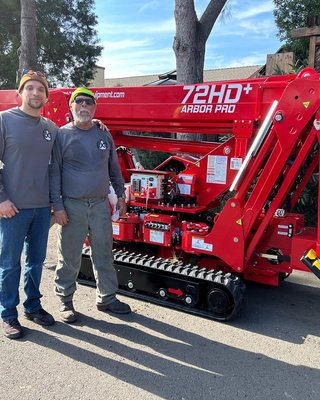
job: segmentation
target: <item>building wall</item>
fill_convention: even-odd
[[[104,77],[105,73],[105,69],[104,67],[96,66],[96,72],[93,79],[88,86],[91,87],[104,87],[105,85],[105,79]]]

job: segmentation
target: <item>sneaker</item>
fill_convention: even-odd
[[[97,304],[97,308],[99,311],[103,311],[107,312],[109,311],[118,314],[127,314],[131,313],[131,309],[129,305],[125,303],[121,302],[117,299],[115,301],[109,304]]]
[[[77,321],[77,315],[76,313],[72,302],[68,302],[66,303],[61,303],[60,306],[59,310],[60,314],[60,318],[63,322],[68,323],[73,323]]]
[[[53,325],[55,321],[52,315],[47,312],[43,309],[42,308],[37,311],[32,313],[25,312],[25,317],[30,320],[40,325],[47,326]]]
[[[6,321],[3,321],[3,326],[4,336],[10,339],[17,339],[23,336],[23,329],[18,320],[17,318]]]

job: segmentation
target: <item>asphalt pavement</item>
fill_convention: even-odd
[[[79,285],[75,297],[75,306],[81,316],[76,324],[69,325],[59,321],[58,303],[53,291],[53,278],[56,259],[56,241],[53,227],[51,231],[47,258],[42,279],[43,306],[58,320],[54,326],[45,328],[25,319],[19,305],[20,321],[25,328],[25,336],[19,340],[10,340],[0,335],[0,398],[8,400],[86,400],[97,399],[120,400],[132,399],[147,400],[160,399],[185,400],[238,399],[280,400],[284,399],[301,400],[320,400],[320,281],[315,275],[296,271],[278,288],[249,283],[247,290],[247,303],[238,317],[227,323],[221,323],[123,296],[118,298],[129,303],[134,311],[131,315],[120,317],[100,312],[95,308],[95,290],[91,287]]]

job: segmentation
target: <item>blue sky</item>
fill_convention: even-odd
[[[96,6],[95,10],[99,21],[97,28],[99,39],[104,48],[97,65],[105,67],[105,78],[125,77],[152,74],[159,74],[175,69],[175,58],[172,46],[175,33],[174,6],[174,0],[96,0]],[[206,50],[205,69],[210,69],[263,64],[266,62],[266,55],[276,52],[281,45],[276,35],[277,31],[272,13],[273,7],[273,0],[229,0],[225,16],[217,21],[208,40]],[[195,6],[199,19],[210,0],[195,0]]]

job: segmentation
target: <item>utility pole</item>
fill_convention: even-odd
[[[291,36],[293,39],[304,38],[309,38],[309,67],[314,68],[318,72],[320,72],[320,16],[311,16],[307,18],[307,27],[295,29],[291,31]]]

